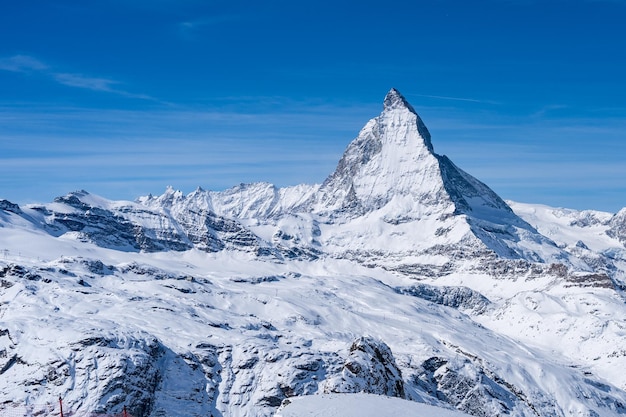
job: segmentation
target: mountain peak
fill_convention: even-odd
[[[440,201],[441,177],[428,130],[413,108],[397,89],[393,88],[385,96],[382,113],[368,122],[353,141],[348,146],[335,171],[321,186],[322,196],[318,198],[326,208],[345,210],[349,209],[355,213],[380,209],[394,199],[403,199],[405,207],[424,206],[419,201]]]
[[[407,110],[410,114],[411,124],[417,126],[417,132],[422,139],[424,146],[432,153],[434,154],[430,133],[420,117],[412,106],[398,90],[392,87],[385,97],[383,104],[383,111],[381,116],[390,115],[398,111]]]
[[[511,220],[513,213],[503,200],[487,186],[460,169],[447,158],[434,152],[430,133],[418,114],[397,89],[391,88],[384,100],[384,108],[381,114],[367,123],[355,140],[349,144],[335,171],[322,185],[323,201],[325,206],[344,211],[349,209],[358,214],[368,211],[379,210],[391,202],[396,201],[385,209],[398,217],[414,217],[434,213],[472,214],[472,217]],[[514,219],[515,224],[526,226],[520,219]]]
[[[413,113],[416,113],[414,109],[410,104],[398,90],[392,87],[385,97],[384,102],[384,110],[391,110],[396,109],[403,108],[407,109]]]

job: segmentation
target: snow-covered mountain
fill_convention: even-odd
[[[623,294],[626,284],[626,209],[615,214],[561,209],[503,201],[493,190],[434,151],[429,131],[416,112],[395,88],[386,95],[381,114],[368,122],[348,146],[335,171],[321,184],[279,188],[267,183],[243,184],[221,192],[199,189],[186,195],[169,187],[163,195],[140,197],[134,202],[109,200],[79,190],[45,204],[21,206],[0,199],[0,413],[38,411],[61,396],[70,412],[119,412],[125,405],[134,416],[270,416],[289,397],[323,393],[369,393],[397,397],[481,416],[615,416],[626,414],[626,376],[620,371],[626,364],[626,306]]]

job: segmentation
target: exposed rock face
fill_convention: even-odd
[[[46,387],[54,387],[62,393],[67,393],[66,411],[77,408],[88,409],[94,412],[121,412],[124,405],[128,406],[128,411],[135,416],[146,416],[152,413],[159,385],[163,377],[162,361],[167,355],[167,349],[150,336],[138,339],[131,338],[126,340],[108,339],[100,335],[93,336],[71,342],[58,351],[59,356],[55,355],[34,357],[13,355],[0,372],[4,378],[12,379],[19,375],[28,376],[23,380],[25,393],[35,398],[46,392]],[[4,330],[11,350],[15,352],[22,351],[21,342],[11,337],[10,331]]]
[[[489,375],[487,371],[467,358],[458,359],[451,361],[437,357],[433,357],[423,362],[417,373],[412,376],[412,381],[416,386],[443,401],[454,405],[456,409],[474,416],[487,417],[498,415],[507,415],[515,408],[523,408],[525,415],[541,415],[519,390],[494,375]]]
[[[7,212],[11,212],[17,214],[22,214],[22,212],[19,206],[19,205],[13,203],[7,200],[1,199],[0,200],[0,210],[6,211]]]
[[[470,311],[479,314],[485,311],[490,303],[488,299],[481,294],[466,287],[435,286],[424,284],[419,284],[409,287],[401,287],[395,289],[400,293],[415,296],[442,305]]]
[[[329,378],[325,383],[324,392],[331,393],[356,393],[361,392],[403,398],[405,397],[404,384],[401,371],[395,363],[395,359],[389,347],[383,342],[370,337],[361,337],[352,343],[349,350],[349,356],[342,369],[340,374]]]
[[[216,406],[225,415],[231,415],[234,409],[240,409],[240,415],[249,416],[272,416],[275,410],[285,399],[295,396],[310,395],[317,392],[319,383],[325,379],[328,366],[335,366],[339,359],[333,354],[312,352],[308,348],[296,353],[277,344],[263,344],[259,345],[247,344],[242,346],[225,347],[218,357],[220,364],[220,382],[218,389],[220,396]]]
[[[607,232],[608,235],[617,239],[621,242],[626,246],[626,207],[617,213],[611,219],[609,223],[610,227]]]
[[[235,220],[219,216],[209,210],[193,208],[186,210],[172,207],[174,191],[169,191],[161,200],[163,207],[153,210],[135,203],[126,202],[114,203],[95,197],[84,191],[79,191],[57,198],[51,207],[34,206],[30,209],[32,218],[39,219],[45,230],[56,236],[74,234],[78,240],[90,242],[102,247],[126,251],[154,252],[171,250],[183,251],[195,248],[207,252],[215,252],[227,249],[232,249],[262,254],[260,239]]]

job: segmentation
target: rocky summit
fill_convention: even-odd
[[[196,190],[186,195],[169,187],[162,196],[143,196],[134,201],[114,201],[79,190],[44,204],[19,205],[0,199],[0,416],[44,412],[61,397],[67,414],[120,413],[125,407],[131,416],[271,416],[294,397],[323,394],[364,393],[395,397],[478,416],[618,416],[626,414],[626,304],[626,212],[581,211],[505,201],[490,188],[435,151],[431,135],[417,112],[396,89],[385,95],[381,114],[367,122],[345,151],[336,168],[321,184],[279,188],[267,183],[241,184],[225,191]]]

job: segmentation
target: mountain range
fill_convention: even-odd
[[[503,200],[489,187],[434,151],[431,135],[416,111],[395,88],[385,96],[382,113],[366,123],[323,183],[279,188],[267,183],[241,184],[225,191],[196,190],[186,195],[169,187],[162,196],[143,196],[134,201],[113,201],[80,190],[43,204],[19,205],[0,199],[0,413],[40,413],[61,396],[69,413],[120,412],[125,406],[133,416],[272,416],[280,408],[288,411],[290,398],[325,393],[368,393],[400,398],[478,416],[617,416],[626,414],[626,378],[621,371],[626,364],[626,208],[616,213],[572,210]]]

